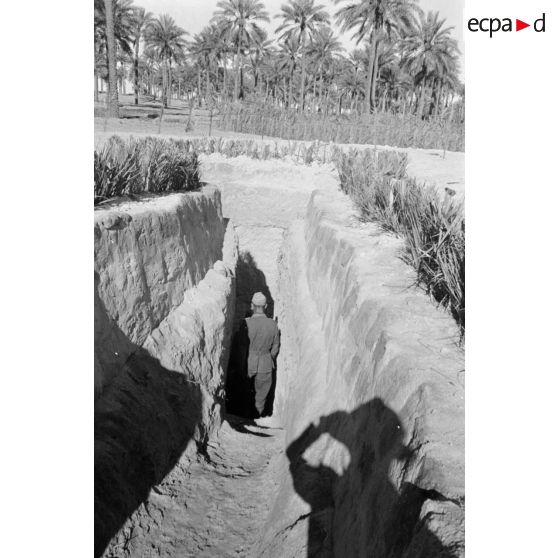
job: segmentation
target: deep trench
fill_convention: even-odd
[[[430,533],[419,514],[426,500],[444,500],[441,495],[406,482],[398,493],[389,477],[389,470],[396,461],[406,459],[413,449],[404,445],[400,418],[377,397],[351,411],[337,411],[321,418],[318,427],[311,423],[296,440],[287,442],[285,426],[275,408],[275,388],[278,376],[291,372],[277,368],[264,413],[273,418],[266,427],[253,422],[254,408],[250,385],[235,350],[238,325],[248,313],[253,292],[263,292],[268,299],[267,316],[275,318],[275,307],[282,294],[278,291],[278,255],[285,228],[242,224],[237,226],[240,252],[236,270],[236,301],[229,362],[221,406],[222,425],[213,437],[203,430],[200,390],[196,384],[185,381],[181,374],[167,370],[139,346],[115,381],[110,384],[95,406],[95,556],[242,557],[357,556],[333,551],[333,521],[337,512],[334,500],[341,491],[352,491],[350,506],[359,510],[359,536],[377,524],[384,523],[373,555],[388,558],[450,558],[461,554]],[[341,443],[351,458],[343,475],[323,464],[311,466],[301,456],[326,433]],[[280,492],[287,486],[300,501],[287,515],[280,510],[294,501]],[[293,351],[298,340],[282,336],[280,351]],[[354,491],[355,479],[368,482],[367,491]],[[416,552],[407,550],[413,537],[419,541]],[[384,521],[384,512],[389,512],[389,519]],[[278,516],[289,523],[276,522]],[[299,397],[296,404],[305,405]],[[286,325],[278,322],[280,330]]]
[[[263,292],[268,300],[266,315],[274,317],[275,291],[247,245],[241,242],[236,271],[236,301],[229,362],[225,385],[225,399],[222,403],[222,425],[216,437],[203,436],[193,446],[194,426],[201,421],[199,392],[196,385],[183,381],[180,374],[166,370],[143,349],[138,347],[127,363],[124,372],[113,381],[96,404],[95,415],[96,454],[100,448],[103,455],[95,464],[95,556],[253,556],[279,486],[280,462],[285,449],[284,430],[278,420],[267,426],[259,426],[254,421],[253,389],[235,349],[238,326],[243,318],[250,315],[250,300],[254,292]],[[264,415],[272,416],[277,373],[275,369],[272,387],[267,398]],[[277,253],[281,229],[268,229],[274,238],[270,244]],[[272,261],[277,254],[267,253],[267,260]],[[267,244],[258,231],[259,240]]]

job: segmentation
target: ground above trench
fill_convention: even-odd
[[[205,450],[200,453],[185,452],[162,482],[151,488],[145,500],[126,522],[104,552],[105,557],[146,556],[224,556],[258,556],[258,544],[269,529],[266,523],[279,491],[279,481],[285,465],[285,432],[277,421],[274,428],[263,428],[229,413],[216,436],[210,439]],[[277,259],[285,230],[291,222],[303,216],[312,191],[316,189],[333,191],[339,188],[332,168],[297,167],[282,161],[252,161],[242,156],[232,161],[219,155],[201,156],[204,180],[219,187],[222,193],[223,215],[234,223],[239,240],[240,256],[237,269],[237,298],[235,324],[241,320],[249,307],[249,301],[255,290],[264,292],[270,302],[269,315],[274,316],[274,304],[281,295],[278,288],[279,263]],[[368,234],[355,219],[355,226],[364,237]],[[299,556],[306,555],[306,548],[301,548]]]

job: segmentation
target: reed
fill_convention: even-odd
[[[94,201],[95,205],[117,197],[146,193],[157,193],[192,190],[200,186],[198,154],[182,140],[166,140],[150,137],[137,139],[133,138],[126,141],[117,136],[113,136],[98,150],[94,151]]]
[[[363,220],[377,222],[385,230],[401,235],[405,240],[406,248],[404,258],[417,271],[417,283],[421,285],[443,306],[450,310],[460,328],[463,337],[465,330],[465,224],[463,202],[447,195],[442,199],[433,187],[417,184],[416,180],[379,171],[378,167],[371,166],[365,154],[355,151],[348,153],[343,153],[337,165],[342,190],[352,198],[359,210]]]
[[[99,151],[95,151],[95,203],[125,195],[149,192],[157,193],[195,189],[200,186],[198,154],[218,153],[231,158],[245,156],[259,160],[281,159],[300,164],[333,164],[339,175],[341,188],[354,202],[363,220],[377,222],[383,229],[401,236],[405,239],[404,259],[417,271],[417,283],[421,285],[443,306],[449,309],[464,334],[465,328],[465,221],[462,201],[446,195],[443,199],[433,187],[421,185],[407,176],[407,155],[393,150],[343,148],[334,144],[291,142],[287,144],[257,142],[253,140],[214,138],[162,139],[150,137],[125,141],[114,135]]]
[[[395,147],[403,147],[441,149],[447,151],[464,151],[464,124],[448,114],[424,119],[409,114],[405,115],[386,112],[379,112],[366,116],[355,113],[351,114],[324,114],[313,112],[298,112],[292,109],[279,108],[272,105],[250,104],[236,104],[221,106],[219,126],[222,130],[230,130],[236,132],[301,141],[319,140],[323,142],[358,144],[387,145]]]

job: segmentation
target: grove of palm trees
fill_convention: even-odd
[[[438,13],[421,9],[421,0],[278,0],[270,11],[271,0],[214,0],[191,16],[191,30],[177,20],[193,3],[171,0],[168,13],[157,14],[130,0],[95,0],[94,106],[95,118],[94,185],[95,352],[94,363],[95,434],[95,557],[306,558],[464,558],[465,552],[464,425],[465,257],[464,177],[464,89],[460,79],[460,53],[453,29]]]
[[[99,100],[99,89],[106,90],[105,102],[97,104],[97,115],[119,116],[118,94],[122,95],[127,83],[132,85],[135,106],[141,100],[167,109],[173,105],[191,110],[210,109],[216,114],[218,126],[236,131],[266,135],[273,133],[288,139],[320,140],[350,143],[383,143],[403,147],[430,147],[454,150],[464,150],[464,87],[459,78],[460,67],[459,52],[453,30],[437,12],[424,13],[418,0],[330,0],[327,6],[315,0],[287,0],[278,13],[269,13],[264,2],[253,0],[221,0],[204,28],[195,34],[179,27],[170,15],[150,13],[130,0],[95,0],[95,99]],[[334,28],[334,23],[340,31],[350,33],[354,49],[345,49]],[[270,120],[285,122],[279,130],[270,130]],[[273,37],[264,28],[264,23],[274,27]]]

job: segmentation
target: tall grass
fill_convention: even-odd
[[[166,140],[150,137],[137,139],[133,138],[126,141],[117,136],[112,136],[94,155],[94,203],[97,204],[119,196],[151,192],[156,193],[190,190],[200,187],[198,154],[183,140]]]
[[[452,151],[464,151],[464,123],[453,120],[448,114],[423,120],[413,115],[404,115],[381,112],[366,116],[355,114],[340,114],[302,113],[269,105],[230,104],[221,107],[219,127],[224,130],[302,141],[318,140],[328,142],[358,144],[389,145],[396,147],[406,147],[440,149]]]
[[[209,155],[214,153],[218,153],[226,157],[246,156],[258,160],[269,160],[273,159],[286,160],[299,164],[337,164],[341,159],[346,149],[336,144],[315,141],[309,144],[304,142],[291,142],[280,144],[276,141],[272,144],[254,140],[215,138],[195,138],[184,140],[184,144],[197,153]],[[358,151],[368,161],[368,165],[378,169],[378,172],[393,176],[403,177],[406,172],[408,157],[406,153],[389,150],[377,150],[373,148],[363,148]]]
[[[334,144],[290,142],[281,146],[276,142],[272,145],[249,140],[215,138],[187,139],[194,151],[205,154],[220,153],[228,157],[246,156],[256,159],[266,160],[274,158],[290,160],[298,164],[333,163],[339,175],[342,190],[353,199],[364,220],[377,222],[383,229],[398,234],[405,239],[406,251],[403,258],[417,271],[417,281],[443,306],[449,309],[464,335],[465,325],[465,228],[463,202],[447,195],[442,199],[434,187],[417,184],[416,180],[407,177],[408,154],[389,150],[363,149],[351,148],[346,150]]]
[[[446,195],[443,199],[434,188],[417,184],[416,180],[406,177],[407,155],[396,151],[370,149],[342,148],[334,144],[289,142],[281,145],[245,140],[214,138],[196,138],[181,140],[149,138],[125,140],[114,136],[100,150],[95,152],[95,203],[126,194],[148,192],[163,192],[192,189],[200,186],[198,154],[219,153],[227,157],[247,156],[259,160],[281,159],[300,164],[333,164],[339,175],[341,188],[356,204],[363,220],[377,222],[385,230],[401,235],[405,240],[406,249],[404,258],[417,271],[417,281],[439,302],[450,310],[464,334],[465,322],[465,225],[462,201]]]
[[[364,220],[377,222],[386,230],[399,234],[405,239],[406,247],[405,260],[417,270],[417,281],[439,302],[450,310],[464,334],[465,328],[465,226],[463,202],[447,195],[442,199],[434,188],[417,184],[416,180],[383,173],[371,164],[367,155],[355,150],[341,155],[337,165],[342,190],[352,198],[359,209]]]

